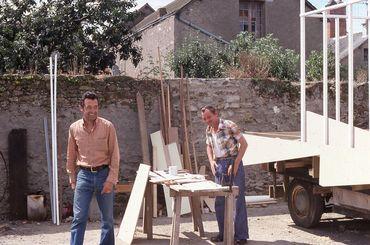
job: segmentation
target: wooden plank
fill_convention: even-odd
[[[370,190],[370,185],[355,185],[357,186],[352,186],[352,190],[354,191],[369,190]]]
[[[234,202],[235,196],[231,193],[225,197],[225,211],[224,218],[225,216],[224,223],[224,244],[231,245],[229,244],[234,244],[234,224],[233,220],[234,220],[233,216],[234,210]]]
[[[163,77],[162,67],[161,60],[161,54],[159,46],[158,49],[158,57],[160,74],[160,78],[161,96],[161,108],[163,124],[164,126],[162,131],[165,142],[166,143],[168,143],[168,125],[166,109],[166,103],[164,86]]]
[[[27,171],[27,129],[12,129],[8,136],[8,144],[9,174],[9,195],[10,219],[27,219],[27,194],[28,190],[27,183],[28,176]]]
[[[334,205],[340,206],[343,205],[356,208],[362,210],[369,210],[370,204],[370,195],[359,192],[354,191],[336,187],[334,187],[333,190],[333,201]]]
[[[143,220],[144,226],[144,231],[147,235],[147,239],[149,240],[153,239],[153,195],[152,190],[153,192],[153,185],[149,183],[148,182],[145,193],[145,197],[144,222]]]
[[[179,140],[178,127],[170,127],[169,130],[169,144],[171,143],[175,143],[179,145]]]
[[[320,170],[320,158],[316,156],[312,158],[312,169],[313,175],[312,177],[316,179],[319,178]]]
[[[198,173],[198,165],[196,153],[195,146],[194,138],[193,134],[192,119],[190,105],[190,82],[187,78],[186,88],[187,92],[187,104],[189,119],[189,125],[191,141],[193,157],[194,162],[195,172]]]
[[[204,229],[202,221],[200,205],[200,197],[198,196],[195,196],[191,197],[193,205],[193,210],[192,215],[193,213],[193,218],[194,222],[193,222],[196,226],[195,232],[196,231],[198,231],[200,237],[204,237]]]
[[[198,190],[192,191],[184,189],[183,188],[176,185],[172,185],[174,186],[170,186],[171,193],[170,191],[171,198],[172,197],[176,195],[187,196],[207,196],[212,197],[221,196],[225,196],[229,194],[229,187],[222,187],[218,189],[214,189],[212,190],[205,188],[207,189],[201,190],[200,189]],[[234,195],[238,195],[238,188],[237,186],[233,186],[232,193],[233,191]]]
[[[273,138],[277,138],[291,140],[299,140],[300,138],[300,133],[299,131],[291,132],[253,132],[249,131],[245,133],[258,136],[260,136]]]
[[[270,196],[266,195],[261,195],[257,196],[245,196],[246,204],[251,205],[260,204],[275,203],[277,202],[275,198],[271,198]]]
[[[168,84],[167,87],[167,93],[166,97],[167,101],[166,100],[167,104],[167,108],[166,110],[167,112],[167,116],[168,130],[172,127],[171,118],[171,99],[170,88],[170,84]],[[168,142],[169,144],[169,141]]]
[[[357,128],[354,129],[355,141],[355,148],[350,148],[348,141],[348,124],[331,119],[329,119],[329,147],[323,144],[323,138],[322,116],[311,112],[307,111],[307,145],[317,145],[320,152],[320,161],[319,184],[324,187],[339,186],[366,185],[370,184],[370,171],[368,171],[368,167],[370,164],[370,153],[368,149],[370,148],[370,131]]]
[[[151,134],[151,139],[153,147],[156,147],[156,154],[157,160],[156,158],[157,164],[157,170],[167,170],[169,165],[168,153],[167,155],[165,152],[165,146],[161,131],[157,131],[157,132]],[[171,209],[172,203],[169,193],[169,191],[168,187],[164,186],[163,187],[163,192],[164,190],[166,208],[168,217],[171,217],[172,213]]]
[[[153,200],[153,217],[157,217],[158,213],[158,208],[157,191],[157,185],[153,184],[152,186]],[[157,165],[158,160],[157,153],[157,147],[155,146],[152,147],[153,153],[153,170],[157,170]]]
[[[204,201],[210,210],[211,212],[215,212],[215,198],[205,197],[201,197],[201,206],[202,208],[203,206],[202,200],[203,201]],[[202,165],[204,166],[201,166],[199,170],[199,174],[204,175],[205,175],[206,166]],[[204,214],[203,208],[202,209],[202,210]]]
[[[303,143],[299,141],[288,140],[276,138],[272,138],[248,134],[244,134],[245,137],[248,143],[248,149],[246,153],[243,157],[243,165],[251,165],[283,161],[308,157],[316,156],[320,156],[320,150],[316,146]],[[266,155],[266,149],[272,149],[268,151]]]
[[[133,239],[138,219],[146,188],[148,180],[149,171],[151,167],[145,164],[140,164],[130,197],[126,208],[125,213],[120,226],[118,237],[124,244],[131,244]]]
[[[188,171],[193,172],[192,169],[190,158],[189,142],[188,135],[187,120],[185,104],[184,91],[184,80],[183,82],[184,76],[183,72],[183,68],[181,65],[181,76],[179,89],[180,99],[181,120],[182,129],[183,137],[183,146],[184,164],[184,168],[190,170]]]
[[[173,166],[177,166],[178,170],[182,170],[183,168],[180,157],[179,151],[176,143],[173,143],[166,146],[168,149],[170,160],[171,165]],[[184,198],[182,199],[181,210],[181,215],[186,214],[191,212],[190,204],[189,202],[189,198]]]
[[[137,105],[139,122],[140,135],[141,143],[142,154],[143,160],[142,160],[144,164],[151,165],[150,163],[150,159],[148,135],[146,122],[145,115],[144,101],[142,96],[141,95],[139,91],[136,96]]]
[[[173,215],[172,224],[172,233],[170,243],[172,245],[178,245],[179,243],[179,235],[180,221],[181,203],[181,197],[182,196],[178,195],[173,198],[174,200],[173,210],[172,217]]]
[[[127,193],[131,192],[131,191],[133,187],[133,183],[131,182],[127,183],[121,184],[116,184],[115,189],[115,193]]]
[[[324,187],[318,186],[314,186],[313,189],[313,194],[329,194],[333,192],[333,189],[330,187]]]

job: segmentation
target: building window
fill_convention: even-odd
[[[247,2],[240,2],[239,16],[240,28],[241,31],[246,31],[252,33],[257,37],[261,37],[262,35],[262,2],[249,1]]]
[[[368,52],[368,48],[364,48],[364,60],[366,64],[368,61],[368,54],[369,56]]]

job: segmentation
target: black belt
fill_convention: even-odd
[[[217,158],[216,156],[215,160],[217,161],[218,160],[222,160],[235,159],[238,157],[236,156],[230,156],[228,157],[221,157]]]
[[[82,169],[87,170],[91,172],[97,172],[104,169],[108,167],[109,166],[105,164],[103,165],[94,167],[82,166],[78,166]]]

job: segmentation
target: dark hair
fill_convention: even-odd
[[[212,114],[216,114],[217,111],[213,106],[207,105],[201,108],[201,112],[203,113],[207,110],[209,110]]]
[[[98,97],[94,92],[88,91],[84,93],[81,100],[81,103],[80,103],[82,107],[84,107],[84,103],[85,99],[97,100],[98,102]]]

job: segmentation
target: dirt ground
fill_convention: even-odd
[[[336,214],[324,214],[321,222],[317,228],[311,229],[305,229],[295,226],[290,217],[285,203],[281,202],[265,207],[260,207],[248,208],[250,240],[247,244],[357,244],[361,245],[370,244],[370,221],[366,221],[359,219],[353,220],[347,219],[340,215]],[[49,222],[34,223],[28,223],[19,221],[0,224],[0,244],[15,245],[30,244],[34,245],[39,244],[47,244],[51,245],[62,244],[69,244],[69,223],[64,223],[60,226],[53,225]],[[192,231],[192,224],[190,216],[181,218],[180,235],[180,244],[213,244],[208,238],[217,234],[217,225],[214,214],[204,214],[203,218],[206,237],[200,238],[197,233]],[[150,241],[146,240],[141,227],[141,220],[139,220],[133,244],[169,244],[171,229],[171,219],[163,217],[154,219],[154,240]],[[88,223],[87,230],[85,236],[85,244],[98,244],[100,235],[99,222]],[[120,221],[116,219],[116,234],[117,234]]]

